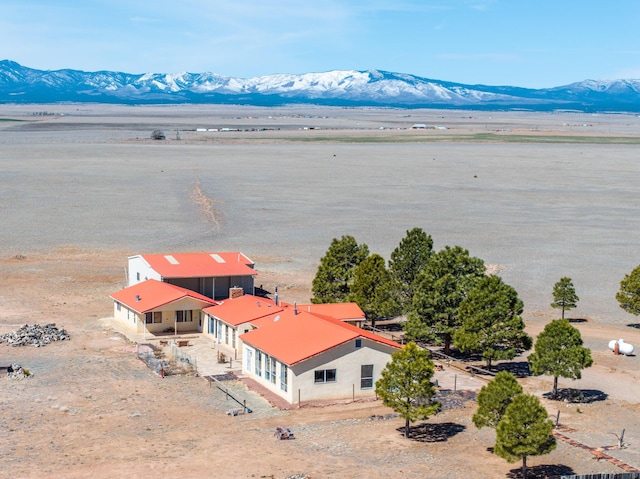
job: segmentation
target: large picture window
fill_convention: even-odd
[[[156,323],[162,323],[162,312],[160,311],[155,311],[157,312],[153,312],[153,322]]]
[[[325,370],[316,370],[314,373],[314,383],[321,383],[336,382],[336,369],[329,369]]]
[[[361,365],[361,389],[368,389],[373,388],[373,365]]]

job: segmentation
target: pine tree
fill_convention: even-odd
[[[384,405],[390,407],[405,419],[405,437],[409,436],[410,423],[419,419],[426,419],[439,411],[440,404],[432,401],[435,391],[431,379],[434,373],[434,366],[428,351],[418,348],[416,344],[411,342],[392,355],[392,359],[381,373],[381,377],[376,383],[376,393],[382,400]]]
[[[556,448],[556,439],[552,436],[553,422],[547,418],[547,412],[536,396],[525,394],[521,394],[516,396],[506,410],[496,429],[496,443],[494,449],[494,453],[512,463],[522,459],[522,470],[523,478],[527,478],[527,457],[547,454]]]
[[[551,304],[552,308],[562,309],[562,319],[565,319],[565,311],[576,308],[579,298],[576,293],[574,286],[570,278],[566,277],[562,277],[554,286],[553,293],[554,300]]]
[[[520,352],[528,350],[532,347],[532,339],[524,331],[525,326],[521,314],[523,310],[523,304],[512,287],[504,283],[497,275],[483,277],[460,305],[458,313],[461,321],[461,327],[455,332],[454,339],[456,347],[463,352],[475,352],[480,353],[490,369],[493,360],[507,360],[512,359]]]
[[[348,301],[353,275],[356,267],[370,254],[366,244],[358,245],[354,237],[346,235],[340,239],[334,238],[329,248],[321,261],[312,283],[312,291],[314,295],[311,299],[312,303],[335,303]]]
[[[449,350],[454,332],[460,327],[459,306],[480,279],[484,277],[485,267],[484,263],[481,259],[470,256],[468,251],[459,246],[451,247],[447,246],[431,256],[417,280],[412,303],[412,309],[405,324],[405,332],[410,339],[419,340],[441,340],[444,344],[445,352]]]
[[[394,299],[391,287],[391,277],[385,266],[385,261],[380,255],[374,254],[364,260],[355,269],[351,293],[350,300],[356,302],[365,313],[367,318],[372,320],[374,327],[376,319],[395,315],[398,311],[398,306]]]
[[[637,266],[630,274],[626,275],[620,284],[620,289],[616,296],[616,298],[621,308],[627,312],[636,315],[640,315],[640,266]]]
[[[558,377],[577,379],[581,379],[581,370],[591,366],[593,362],[590,349],[583,347],[583,342],[579,330],[571,325],[567,319],[559,319],[547,324],[535,342],[534,353],[529,355],[528,360],[531,371],[534,375],[550,375],[554,377],[553,396],[557,398],[558,388]]]
[[[433,250],[433,241],[431,237],[420,228],[413,228],[412,230],[408,230],[396,249],[391,254],[389,262],[389,271],[394,282],[394,289],[396,300],[400,306],[402,314],[407,313],[410,307],[414,292],[415,283],[419,273],[422,271],[432,254]]]
[[[482,387],[477,397],[478,408],[472,419],[475,426],[479,429],[485,426],[495,429],[498,425],[504,414],[507,408],[511,403],[514,397],[523,393],[523,389],[512,374],[503,370],[495,376],[495,378],[486,385]]]

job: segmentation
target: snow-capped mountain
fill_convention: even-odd
[[[267,105],[272,106],[296,103],[309,103],[340,106],[377,106],[414,108],[418,107],[484,109],[522,109],[541,110],[570,109],[586,111],[640,111],[640,80],[624,80],[601,82],[591,80],[549,89],[529,89],[507,86],[467,85],[418,77],[413,75],[374,70],[360,71],[351,70],[301,74],[280,74],[249,78],[226,77],[212,73],[132,74],[108,71],[88,72],[67,69],[51,71],[35,70],[8,60],[0,61],[0,102],[9,103],[62,102],[94,102],[131,104],[154,103],[213,103]]]

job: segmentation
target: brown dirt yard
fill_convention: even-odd
[[[0,334],[26,323],[54,323],[70,332],[72,340],[37,348],[0,346],[0,365],[19,363],[34,374],[26,380],[0,379],[0,477],[175,477],[284,478],[288,476],[370,478],[517,478],[517,467],[491,454],[495,433],[472,426],[473,400],[414,425],[414,438],[402,438],[401,418],[370,419],[392,413],[376,401],[328,405],[279,412],[264,402],[251,414],[235,417],[224,414],[231,406],[222,394],[199,377],[158,377],[135,357],[135,346],[109,328],[110,294],[124,285],[126,257],[139,252],[240,250],[256,261],[260,282],[269,290],[278,285],[282,299],[307,301],[316,264],[333,237],[349,233],[387,257],[408,229],[418,225],[433,235],[436,245],[461,244],[492,265],[518,290],[526,305],[524,317],[530,334],[537,334],[556,313],[548,307],[553,283],[563,275],[572,277],[582,301],[571,314],[596,362],[579,381],[560,380],[560,388],[577,387],[594,401],[580,405],[542,399],[551,417],[560,411],[561,433],[640,469],[640,388],[637,356],[614,356],[606,347],[616,337],[640,346],[640,330],[626,325],[638,322],[617,308],[613,296],[623,275],[640,263],[636,149],[639,119],[624,115],[600,115],[351,110],[304,107],[273,110],[209,107],[126,107],[87,105],[0,106],[0,136],[0,190],[3,223],[0,229]],[[624,471],[584,450],[561,442],[553,453],[528,460],[536,475]],[[551,389],[551,378],[523,377],[523,387],[539,396]],[[273,435],[275,426],[291,427],[297,439],[279,442]],[[438,381],[444,387],[463,374],[446,366]],[[405,129],[415,123],[447,125],[447,130],[414,131]],[[154,128],[164,129],[168,139],[164,144],[146,139]],[[208,128],[239,127],[240,132],[196,132],[201,125]],[[214,209],[192,199],[197,184]],[[36,120],[28,113],[47,110],[57,114]],[[626,448],[614,448],[624,427]],[[520,356],[510,364],[517,369],[526,360]],[[209,215],[218,212],[217,224]]]

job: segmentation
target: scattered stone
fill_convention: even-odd
[[[8,377],[9,379],[20,380],[25,379],[33,375],[28,369],[24,369],[23,367],[17,364],[11,364],[7,369]]]
[[[26,324],[17,330],[0,336],[0,343],[5,343],[12,346],[21,346],[32,345],[36,347],[42,347],[54,341],[70,340],[70,337],[64,329],[58,329],[54,323],[50,323],[43,326],[35,324],[31,325]]]

